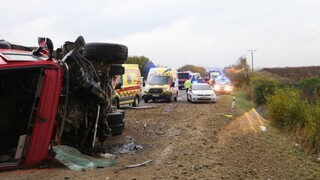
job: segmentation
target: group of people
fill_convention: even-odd
[[[185,87],[187,94],[189,89],[193,83],[201,83],[201,79],[197,76],[193,76],[193,77],[189,79],[184,82],[184,89]]]
[[[197,76],[191,76],[193,77],[189,79],[184,82],[184,89],[185,87],[187,94],[188,92],[188,91],[193,83],[200,83],[205,82],[204,79],[200,78]],[[207,82],[211,85],[214,85],[215,83],[215,79],[211,80],[210,80]]]

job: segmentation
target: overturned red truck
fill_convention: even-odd
[[[111,105],[113,92],[112,83],[114,76],[123,73],[123,70],[116,70],[112,68],[123,68],[112,64],[122,64],[127,60],[128,48],[122,44],[100,43],[86,43],[81,35],[73,42],[67,42],[60,48],[54,50],[52,41],[48,38],[38,38],[39,48],[31,48],[13,44],[0,39],[0,170],[29,167],[38,165],[55,154],[50,153],[54,145],[66,145],[74,147],[84,153],[92,152],[97,144],[102,145],[108,136],[124,131],[124,113],[116,109]]]

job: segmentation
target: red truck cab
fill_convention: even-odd
[[[62,79],[62,73],[61,68],[57,62],[53,59],[48,57],[45,53],[39,52],[37,55],[30,50],[20,50],[3,47],[0,50],[0,94],[1,98],[0,105],[0,169],[7,169],[11,167],[29,166],[41,163],[48,157],[48,149],[52,134],[57,110]]]
[[[179,88],[180,89],[184,88],[184,82],[192,77],[192,73],[188,71],[186,72],[178,72],[178,76]]]
[[[111,128],[123,123],[124,114],[117,111],[112,105],[112,80],[111,65],[116,64],[122,64],[127,60],[128,48],[124,45],[108,43],[86,43],[80,35],[75,42],[66,42],[61,48],[54,51],[52,41],[47,38],[38,38],[39,48],[30,48],[18,45],[14,45],[0,39],[0,160],[0,171],[12,168],[29,167],[38,165],[49,157],[49,153],[53,146],[60,145],[66,145],[76,148],[83,153],[92,154],[97,143],[103,145],[108,136],[122,133],[123,129]]]

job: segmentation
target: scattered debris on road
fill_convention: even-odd
[[[120,144],[115,145],[110,147],[109,152],[112,154],[117,154],[115,155],[122,154],[133,154],[137,151],[141,150],[144,148],[140,145],[138,145],[134,143],[134,139],[130,136],[128,136],[124,142]]]
[[[131,165],[125,167],[127,168],[133,168],[141,166],[148,165],[151,161],[152,163],[152,160],[148,160],[142,163]]]
[[[261,130],[261,131],[265,132],[266,131],[266,127],[264,126],[259,126]]]
[[[123,108],[134,109],[145,109],[158,108],[158,106],[148,106],[144,105],[146,106],[131,107],[132,106],[125,107]]]
[[[224,116],[230,119],[234,118],[233,117],[233,115],[221,113],[216,113],[216,115]]]

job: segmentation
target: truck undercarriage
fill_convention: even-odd
[[[43,51],[48,52],[47,56],[49,61],[56,63],[59,71],[61,72],[61,79],[57,78],[49,79],[47,76],[51,67],[45,65],[30,65],[5,68],[0,68],[0,97],[1,95],[0,108],[0,167],[13,166],[20,164],[28,164],[28,155],[32,145],[32,136],[35,126],[41,126],[41,121],[45,122],[49,120],[41,117],[41,112],[44,110],[41,104],[48,97],[52,98],[51,89],[47,88],[44,84],[59,84],[55,87],[60,87],[60,92],[56,100],[58,103],[57,107],[44,107],[50,109],[56,109],[55,116],[52,128],[48,126],[48,141],[52,145],[66,145],[74,147],[85,153],[93,152],[93,148],[98,140],[102,146],[107,137],[113,135],[112,131],[119,133],[119,129],[113,129],[109,122],[114,126],[115,119],[118,124],[122,124],[120,131],[124,129],[123,120],[124,116],[123,112],[118,111],[111,105],[113,92],[112,83],[112,79],[115,74],[109,74],[112,64],[122,64],[127,58],[128,51],[126,46],[117,44],[103,43],[85,43],[84,39],[80,36],[75,42],[66,42],[61,49],[53,50],[53,45],[50,39],[44,38],[39,38],[39,44],[44,43],[32,52],[32,57],[44,58]]]

